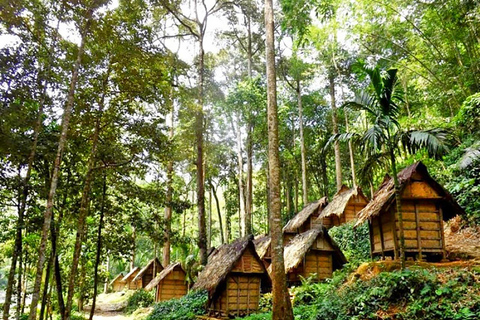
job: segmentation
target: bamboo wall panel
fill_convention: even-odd
[[[232,272],[254,273],[263,273],[263,269],[262,266],[259,261],[258,261],[250,250],[246,250],[242,256],[237,262],[233,269],[232,268]]]
[[[423,181],[415,181],[413,182],[408,184],[405,188],[402,194],[402,198],[410,198],[429,199],[440,198],[440,196],[430,185]]]

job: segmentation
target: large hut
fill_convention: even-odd
[[[155,301],[158,302],[168,300],[174,298],[179,298],[187,294],[188,290],[188,284],[186,280],[186,273],[182,267],[180,263],[173,263],[168,266],[159,273],[145,288],[145,290],[149,291],[155,288],[156,290],[155,297]]]
[[[125,283],[125,287],[130,290],[136,290],[137,288],[137,283],[134,281],[133,281],[136,276],[140,270],[140,268],[138,267],[134,267],[128,274],[123,277],[122,281]]]
[[[333,241],[329,236],[326,228],[322,228],[312,229],[297,235],[285,246],[284,251],[285,271],[287,275],[287,280],[290,285],[297,284],[304,278],[315,276],[316,280],[320,280],[330,278],[334,270],[340,269],[347,261],[343,254]]]
[[[158,259],[159,258],[154,258],[147,263],[135,276],[132,281],[132,287],[135,286],[135,288],[130,289],[138,289],[145,288],[153,279],[159,273],[163,270],[163,267]]]
[[[264,236],[259,236],[254,239],[253,242],[255,246],[256,251],[259,257],[264,263],[267,268],[270,265],[271,261],[271,237],[267,235],[262,235]]]
[[[343,184],[341,188],[335,195],[332,200],[322,211],[318,219],[314,223],[318,225],[321,221],[326,228],[336,226],[356,220],[357,214],[366,206],[369,201],[367,197],[363,193],[360,187],[349,188]]]
[[[125,287],[126,283],[127,282],[122,279],[124,279],[124,275],[121,273],[119,273],[110,283],[110,285],[112,289],[113,292],[117,292],[122,291]]]
[[[209,257],[209,261],[204,270],[200,273],[192,290],[203,289],[208,290],[208,310],[210,315],[224,317],[248,315],[258,310],[259,306],[260,290],[270,285],[270,281],[266,269],[257,254],[251,237],[240,239],[231,244],[225,244],[221,246]]]
[[[402,227],[405,241],[405,256],[421,259],[425,256],[429,260],[437,260],[445,257],[445,240],[443,230],[443,222],[459,214],[463,214],[463,210],[447,191],[430,176],[425,165],[419,162],[402,170],[398,175],[400,190],[402,216],[403,224],[399,224],[399,216],[396,207],[394,180],[387,176],[375,194],[373,199],[364,209],[359,212],[356,227],[368,219],[369,225],[372,256],[390,256],[396,259],[400,256],[400,238]]]
[[[284,243],[287,244],[296,234],[304,232],[308,230],[320,227],[321,225],[317,219],[322,211],[328,203],[327,197],[324,197],[314,202],[310,203],[306,206],[298,213],[291,219],[288,222],[283,228],[284,238]]]

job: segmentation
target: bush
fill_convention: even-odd
[[[139,308],[151,306],[154,302],[154,298],[153,293],[145,291],[144,289],[139,289],[141,290],[136,291],[133,295],[128,298],[127,305],[125,311],[128,314],[130,314]]]
[[[367,222],[354,229],[354,221],[340,226],[334,227],[329,230],[329,234],[331,237],[339,247],[346,257],[349,262],[362,262],[370,259],[370,245],[368,225]]]
[[[205,291],[195,291],[179,299],[174,299],[161,302],[155,305],[154,309],[151,314],[147,318],[147,320],[194,320],[198,315],[202,315],[206,313],[206,306],[208,299],[208,293]]]

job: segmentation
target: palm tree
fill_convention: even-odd
[[[436,128],[427,130],[402,130],[399,120],[400,108],[403,102],[403,94],[398,86],[397,69],[390,69],[384,72],[377,66],[373,68],[361,66],[370,78],[370,91],[365,91],[359,94],[355,101],[344,104],[367,112],[367,117],[372,121],[370,127],[360,134],[349,133],[332,137],[332,139],[350,140],[354,139],[360,144],[360,149],[367,159],[372,159],[376,162],[389,162],[390,170],[394,180],[396,207],[398,215],[400,230],[400,255],[403,270],[405,262],[405,242],[403,228],[403,218],[401,204],[396,157],[402,150],[412,154],[421,149],[426,149],[430,157],[438,157],[448,150],[446,143],[447,134],[445,130]]]

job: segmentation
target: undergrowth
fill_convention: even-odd
[[[130,314],[139,308],[147,307],[151,306],[154,302],[154,298],[153,293],[145,291],[144,289],[140,289],[128,298],[127,305],[125,309],[125,313]]]
[[[329,281],[321,283],[311,283],[307,281],[301,286],[292,290],[295,296],[294,303],[294,311],[295,319],[312,320],[334,319],[339,320],[361,320],[376,319],[405,320],[409,319],[426,320],[467,320],[480,319],[480,275],[477,270],[451,269],[432,269],[413,268],[402,271],[382,272],[369,280],[362,280],[345,272],[339,272]],[[271,319],[271,313],[253,315],[243,319],[247,320],[256,320]]]
[[[147,318],[147,320],[194,320],[198,315],[202,315],[206,313],[206,305],[208,297],[208,293],[205,291],[195,291],[181,298],[161,302],[155,305],[154,309],[151,314]]]

